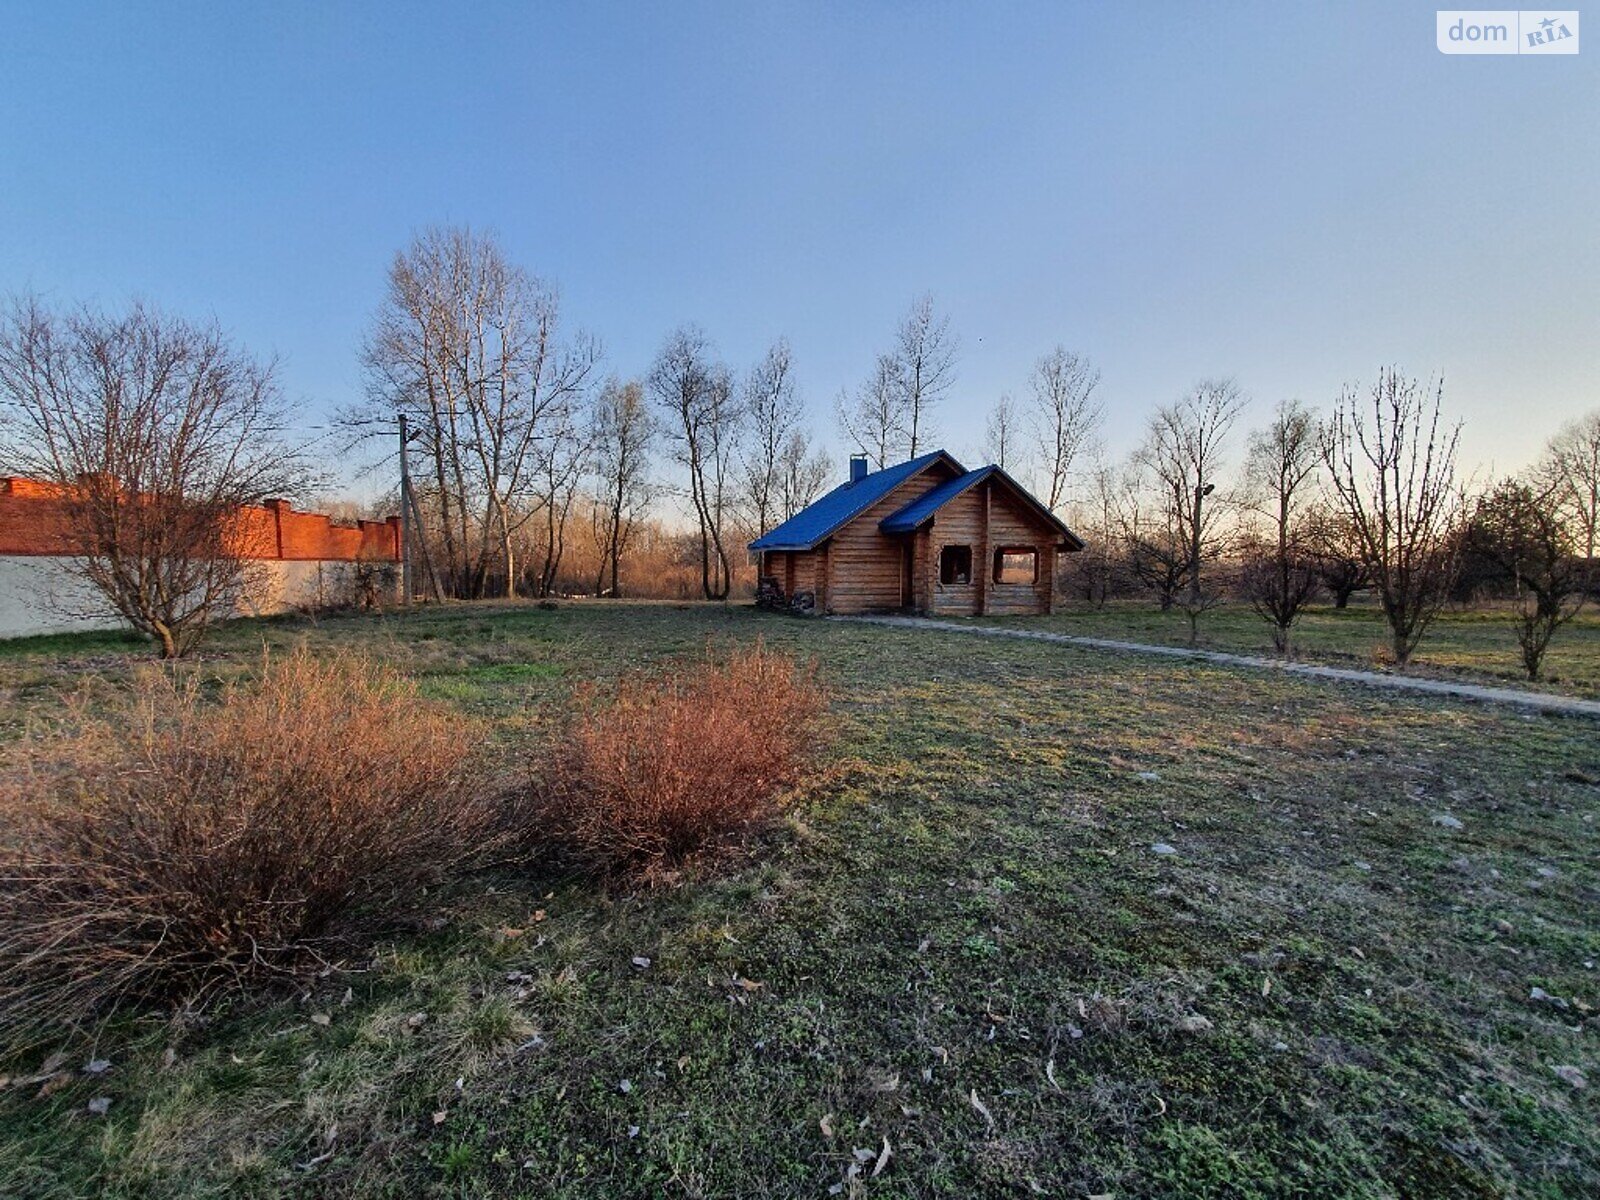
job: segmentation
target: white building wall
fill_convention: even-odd
[[[108,614],[99,593],[69,569],[72,560],[63,556],[0,556],[0,638],[126,627],[122,618]],[[327,608],[351,603],[355,597],[357,563],[346,561],[297,561],[263,560],[251,565],[258,574],[249,600],[238,605],[238,615],[267,615],[302,608]],[[392,596],[384,595],[385,603],[398,599],[398,583]]]

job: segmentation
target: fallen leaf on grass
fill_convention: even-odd
[[[975,1089],[971,1089],[969,1093],[969,1101],[971,1105],[985,1120],[988,1126],[992,1130],[995,1123],[990,1111],[977,1094]]]
[[[631,961],[633,966],[642,970],[650,967],[652,960],[646,956],[634,956]]]
[[[892,1157],[893,1152],[888,1137],[884,1135],[881,1150],[878,1156],[874,1167],[870,1174],[874,1178],[878,1177],[884,1170]]]
[[[437,1110],[432,1115],[432,1122],[435,1126],[440,1125],[447,1119],[448,1114],[446,1110]]]
[[[310,1020],[312,1024],[321,1027],[329,1027],[331,1024],[331,1016],[324,1013],[316,1013],[311,1015]]]
[[[104,1115],[108,1112],[112,1100],[108,1097],[97,1097],[88,1101],[87,1110],[91,1115]]]
[[[1053,1057],[1047,1061],[1045,1071],[1047,1079],[1054,1089],[1059,1092],[1062,1090],[1056,1078]]]

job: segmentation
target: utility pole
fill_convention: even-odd
[[[413,585],[411,555],[411,517],[412,509],[408,446],[409,442],[407,415],[403,412],[398,415],[399,432],[401,498],[401,556],[402,578],[402,605],[410,608],[413,598]]]

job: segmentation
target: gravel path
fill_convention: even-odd
[[[1350,669],[1225,652],[1158,645],[1006,627],[988,626],[925,618],[894,616],[856,616],[828,618],[911,629],[945,631],[973,635],[1061,643],[1085,648],[1199,661],[1227,666],[1266,669],[1288,674],[1398,691],[1414,692],[1577,716],[1600,717],[1600,701],[1544,693]]]

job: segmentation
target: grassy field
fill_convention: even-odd
[[[1557,632],[1546,657],[1542,681],[1530,685],[1523,670],[1510,612],[1483,607],[1469,610],[1445,610],[1428,630],[1409,667],[1411,673],[1520,687],[1593,698],[1600,697],[1600,610],[1588,609]],[[1389,635],[1380,609],[1359,600],[1343,611],[1329,605],[1310,608],[1295,628],[1292,655],[1303,660],[1369,668],[1386,659]],[[1187,645],[1188,620],[1177,608],[1164,613],[1149,601],[1114,601],[1099,609],[1070,604],[1048,618],[987,618],[998,624],[1022,622],[1064,633],[1173,645]],[[1205,648],[1270,656],[1274,654],[1270,627],[1245,604],[1231,602],[1201,618],[1199,646]]]
[[[573,684],[719,641],[757,639],[819,659],[838,732],[823,775],[742,868],[640,895],[561,878],[485,874],[430,898],[428,919],[290,994],[205,1015],[145,1014],[59,1048],[73,1063],[109,1059],[110,1070],[37,1093],[38,1053],[0,1066],[0,1196],[662,1196],[1570,1197],[1600,1194],[1600,929],[1600,733],[1592,723],[1361,691],[1222,668],[702,607],[570,605],[449,610],[401,619],[235,624],[208,650],[205,671],[242,672],[269,646],[358,644],[397,659],[434,695],[478,716],[504,755],[526,755]],[[137,651],[116,638],[0,646],[0,737],[13,767],[86,675],[116,688]]]

